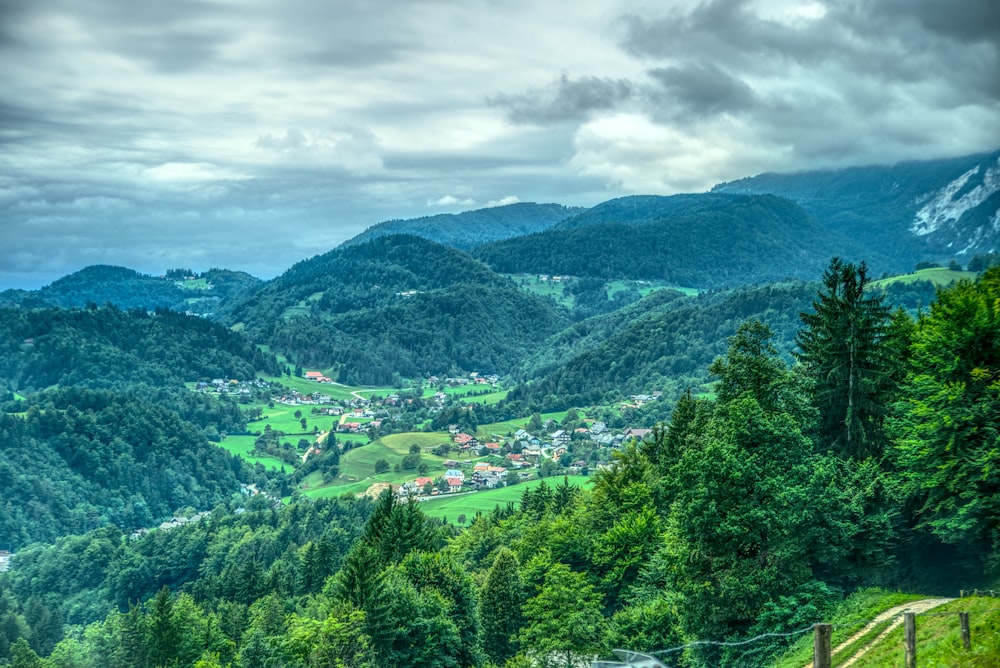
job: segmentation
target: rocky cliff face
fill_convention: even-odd
[[[994,159],[986,159],[936,191],[930,193],[914,202],[921,207],[915,214],[909,231],[918,236],[926,236],[930,246],[949,250],[958,255],[995,251],[1000,247],[1000,156]]]

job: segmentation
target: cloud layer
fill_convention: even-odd
[[[518,201],[551,201],[586,206],[620,194],[701,190],[719,181],[757,173],[949,156],[993,149],[1000,143],[1000,8],[993,0],[685,1],[649,5],[625,0],[569,6],[549,0],[427,0],[354,3],[313,0],[137,3],[120,0],[51,0],[42,4],[0,0],[0,250],[0,287],[37,286],[92,263],[114,263],[157,274],[172,266],[238,268],[269,277],[303,257],[322,252],[380,220]]]

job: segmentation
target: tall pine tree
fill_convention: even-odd
[[[890,314],[879,296],[864,294],[869,278],[865,262],[855,265],[834,257],[824,275],[822,288],[813,304],[813,312],[799,314],[805,326],[796,339],[799,350],[797,356],[814,383],[814,400],[820,412],[819,446],[845,457],[863,459],[869,456],[880,456],[885,446],[883,422],[894,393],[895,366],[884,342],[889,332]]]
[[[498,550],[480,594],[480,614],[482,623],[483,647],[490,658],[499,666],[518,652],[518,644],[515,636],[524,624],[522,611],[524,598],[523,587],[518,569],[519,565],[515,556],[508,548],[503,547]]]

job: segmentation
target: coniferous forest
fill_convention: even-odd
[[[686,666],[765,665],[787,647],[778,640],[756,646],[750,659],[737,647],[693,643],[789,632],[827,618],[846,596],[874,587],[947,595],[962,587],[993,585],[1000,575],[1000,267],[938,290],[928,305],[906,310],[904,296],[873,289],[867,265],[833,259],[817,283],[768,286],[685,299],[662,290],[623,327],[601,316],[571,324],[519,371],[523,382],[499,404],[463,411],[482,420],[592,403],[684,352],[656,346],[690,344],[686,366],[649,376],[707,378],[711,393],[675,387],[670,412],[644,437],[627,442],[581,488],[558,475],[522,490],[519,501],[477,514],[464,529],[425,514],[418,502],[392,494],[314,499],[291,493],[289,476],[256,468],[213,444],[225,434],[243,434],[251,417],[236,400],[193,393],[184,381],[289,373],[281,360],[239,333],[192,316],[95,306],[78,310],[14,308],[6,312],[0,365],[7,383],[28,394],[6,396],[0,421],[0,483],[5,491],[0,537],[16,553],[12,569],[0,575],[0,659],[18,667],[258,666],[574,666],[622,647],[645,652],[687,646],[670,659]],[[188,507],[187,519],[150,531],[161,519]]]

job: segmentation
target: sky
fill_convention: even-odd
[[[327,251],[379,221],[455,212],[522,200],[588,206],[622,195],[705,191],[716,183],[770,171],[785,172],[954,156],[993,150],[1000,144],[1000,5],[996,0],[661,0],[657,2],[565,0],[169,0],[0,0],[0,288],[35,288],[91,264],[116,264],[156,275],[175,267],[240,269],[268,279],[299,260]]]

